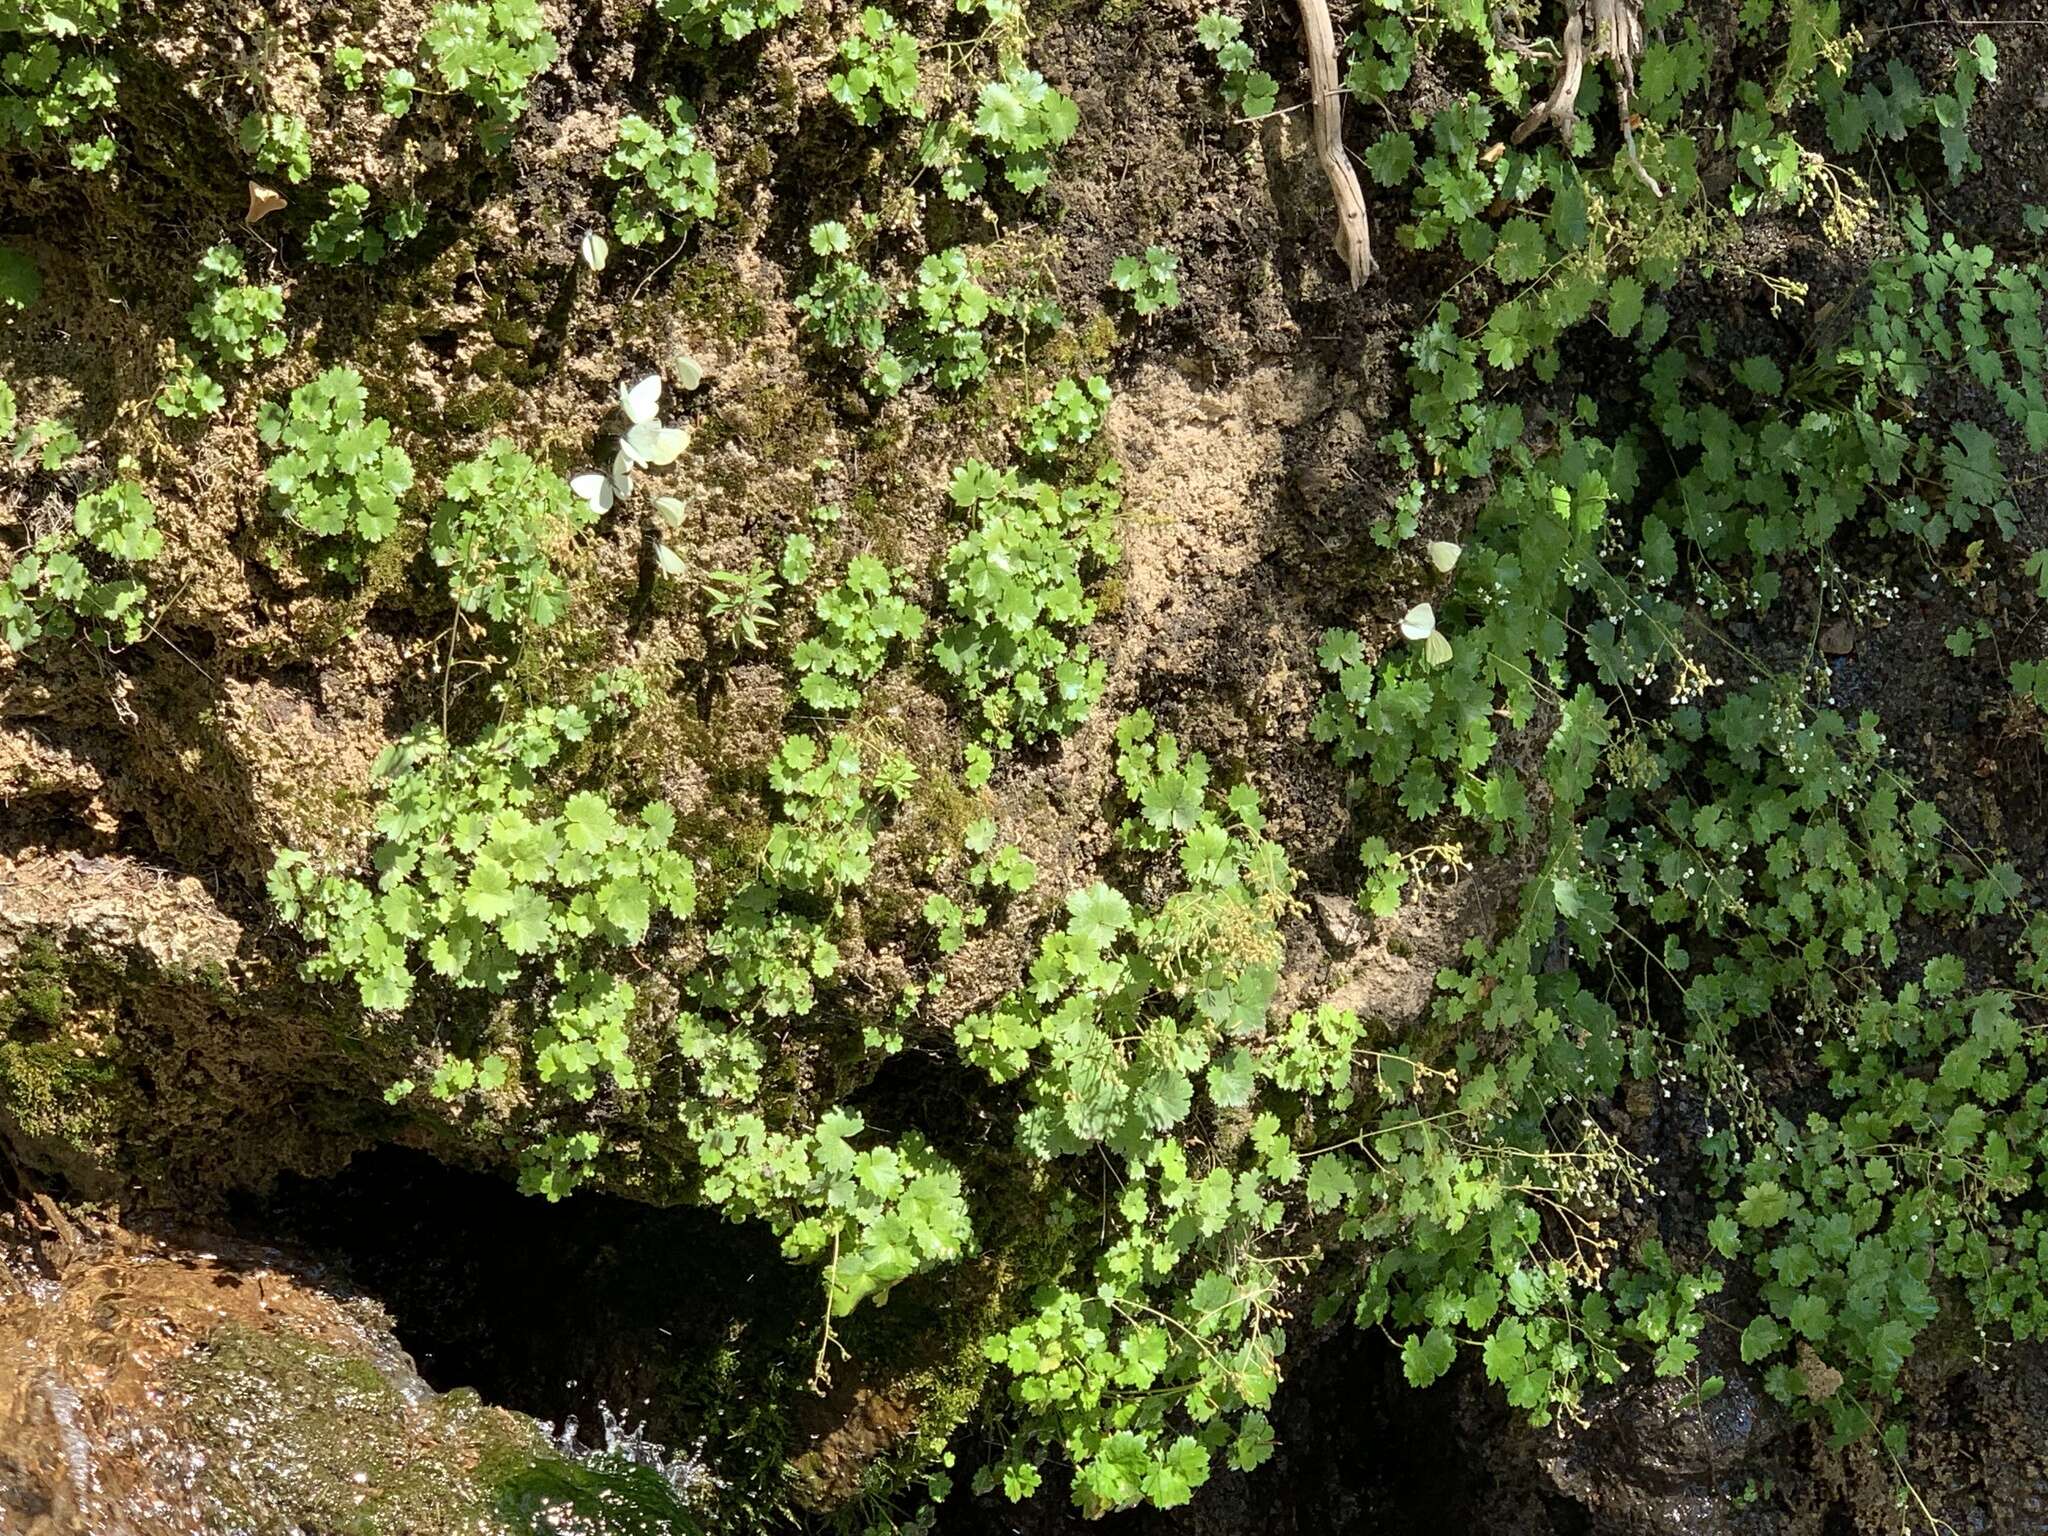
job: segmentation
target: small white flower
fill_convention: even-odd
[[[1439,540],[1430,542],[1425,546],[1426,554],[1430,562],[1439,573],[1449,574],[1456,565],[1462,553],[1462,547],[1457,543]]]
[[[594,273],[602,272],[608,259],[609,247],[603,236],[595,230],[585,231],[579,245],[579,256],[584,265]]]

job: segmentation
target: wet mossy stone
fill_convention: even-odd
[[[497,1482],[496,1514],[517,1536],[568,1536],[572,1533],[599,1533],[603,1536],[708,1536],[708,1527],[683,1508],[672,1486],[656,1470],[611,1453],[600,1453],[582,1460],[538,1459],[502,1471]],[[487,1478],[493,1469],[479,1469]]]

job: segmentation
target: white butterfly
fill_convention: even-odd
[[[671,530],[679,530],[685,521],[687,509],[684,503],[676,497],[667,495],[655,498],[654,507],[656,520],[665,528]]]
[[[654,549],[655,559],[658,567],[663,575],[673,578],[680,578],[686,575],[688,568],[684,560],[664,543],[656,542]]]
[[[701,365],[692,357],[686,354],[679,354],[671,360],[678,386],[686,392],[693,391],[699,387],[703,377]]]
[[[594,273],[602,272],[608,259],[609,248],[605,238],[594,229],[582,235],[579,247],[580,260]]]
[[[623,499],[631,495],[632,490],[634,462],[622,443],[616,453],[610,472],[610,480],[618,496]]]
[[[634,425],[621,440],[622,449],[637,466],[664,466],[673,463],[687,447],[690,439],[687,428],[665,427],[656,420]]]
[[[592,510],[593,514],[601,515],[612,507],[615,501],[614,489],[609,478],[600,472],[587,472],[574,477],[569,481],[572,492]]]
[[[620,403],[630,422],[637,425],[655,421],[662,390],[662,381],[659,375],[650,374],[631,386],[621,385],[619,391]]]
[[[1439,573],[1449,574],[1456,565],[1462,553],[1460,544],[1448,541],[1430,541],[1425,547],[1428,559]]]
[[[1450,642],[1438,631],[1432,605],[1423,602],[1410,609],[1400,623],[1400,631],[1408,641],[1423,643],[1425,662],[1432,667],[1440,666],[1452,659],[1453,651]]]

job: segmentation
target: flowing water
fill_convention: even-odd
[[[78,1224],[51,1207],[20,1211],[0,1238],[0,1536],[266,1536],[311,1530],[362,1536],[700,1536],[704,1524],[689,1512],[717,1487],[694,1451],[672,1451],[603,1402],[592,1418],[552,1427],[483,1402],[472,1389],[436,1390],[397,1341],[388,1314],[334,1271],[289,1251],[206,1234]]]

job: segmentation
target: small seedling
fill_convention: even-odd
[[[1164,246],[1148,246],[1142,257],[1128,255],[1117,258],[1112,268],[1112,283],[1118,290],[1131,295],[1134,311],[1142,319],[1165,309],[1176,307],[1181,301],[1178,279],[1179,259],[1176,253]]]

